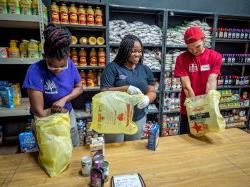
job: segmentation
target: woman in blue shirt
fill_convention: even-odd
[[[143,59],[143,47],[141,42],[139,38],[133,35],[126,35],[121,42],[119,48],[118,53],[113,62],[109,63],[104,70],[101,79],[101,87],[102,91],[119,91],[126,92],[130,94],[144,94],[144,98],[134,109],[133,121],[137,124],[138,128],[138,132],[134,135],[116,134],[105,134],[105,142],[117,142],[126,141],[137,140],[141,138],[142,131],[144,126],[146,122],[146,118],[145,109],[150,103],[154,101],[156,97],[155,84],[155,80],[152,72],[147,66],[142,63]]]
[[[69,58],[71,38],[71,33],[66,29],[58,27],[54,25],[50,24],[44,32],[45,43],[44,44],[44,59],[36,63],[31,65],[28,70],[24,81],[23,88],[26,88],[27,90],[30,102],[32,115],[33,114],[40,117],[45,117],[47,114],[46,109],[50,108],[54,112],[60,112],[64,109],[66,109],[70,112],[71,128],[71,137],[73,146],[79,145],[79,137],[77,129],[76,120],[72,106],[70,101],[80,95],[83,91],[78,70],[77,69]]]

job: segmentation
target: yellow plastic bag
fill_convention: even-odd
[[[92,99],[93,108],[92,111],[92,122],[90,128],[94,130],[99,133],[116,134],[123,133],[132,135],[136,133],[138,129],[136,124],[132,120],[133,115],[134,107],[137,104],[143,99],[144,95],[141,94],[137,95],[130,95],[124,92],[114,91],[106,91],[95,95]]]
[[[38,158],[40,166],[41,166],[51,178],[58,175],[65,170],[70,163],[72,152],[72,145],[70,133],[70,120],[69,113],[56,113],[43,118],[35,117],[35,129],[38,143],[40,151],[39,152],[39,158]]]
[[[221,114],[219,108],[220,93],[219,92],[215,90],[211,90],[208,94],[194,97],[186,99],[185,104],[187,111],[188,118],[190,131],[193,135],[198,137],[204,135],[208,132],[218,132],[224,129],[225,129],[226,124],[224,119]]]

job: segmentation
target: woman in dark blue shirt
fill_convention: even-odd
[[[139,38],[133,35],[126,35],[123,39],[120,44],[119,50],[117,55],[113,62],[109,63],[104,70],[101,79],[101,87],[102,91],[119,91],[126,92],[130,94],[144,94],[144,98],[143,101],[136,105],[134,109],[133,121],[138,125],[138,131],[135,135],[113,134],[105,134],[105,142],[118,142],[125,141],[136,140],[141,138],[142,131],[144,126],[146,122],[146,118],[145,109],[150,103],[154,101],[156,97],[155,84],[155,80],[152,72],[147,66],[142,63],[143,59],[143,47],[141,42]]]

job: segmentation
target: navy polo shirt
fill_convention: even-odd
[[[101,88],[105,88],[118,87],[131,85],[136,87],[140,89],[144,95],[146,93],[148,85],[155,85],[155,79],[151,70],[145,65],[140,63],[136,65],[137,66],[133,69],[129,69],[123,65],[115,62],[112,62],[107,65],[102,74],[101,81]],[[133,121],[137,121],[141,119],[145,116],[145,110],[143,109],[138,109],[135,105],[134,110]]]

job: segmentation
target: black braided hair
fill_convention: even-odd
[[[68,57],[70,49],[69,47],[71,42],[71,34],[69,30],[65,28],[56,26],[53,24],[49,24],[43,33],[44,35],[45,40],[44,45],[44,53],[45,57],[51,58],[55,58],[59,60]]]
[[[143,55],[143,47],[142,43],[140,39],[134,35],[129,34],[129,35],[124,36],[124,37],[121,42],[120,45],[118,52],[118,53],[113,61],[119,64],[123,64],[126,63],[129,57],[132,53],[132,51],[134,44],[136,41],[139,42],[142,48],[142,56],[139,61],[139,63],[142,63]]]

